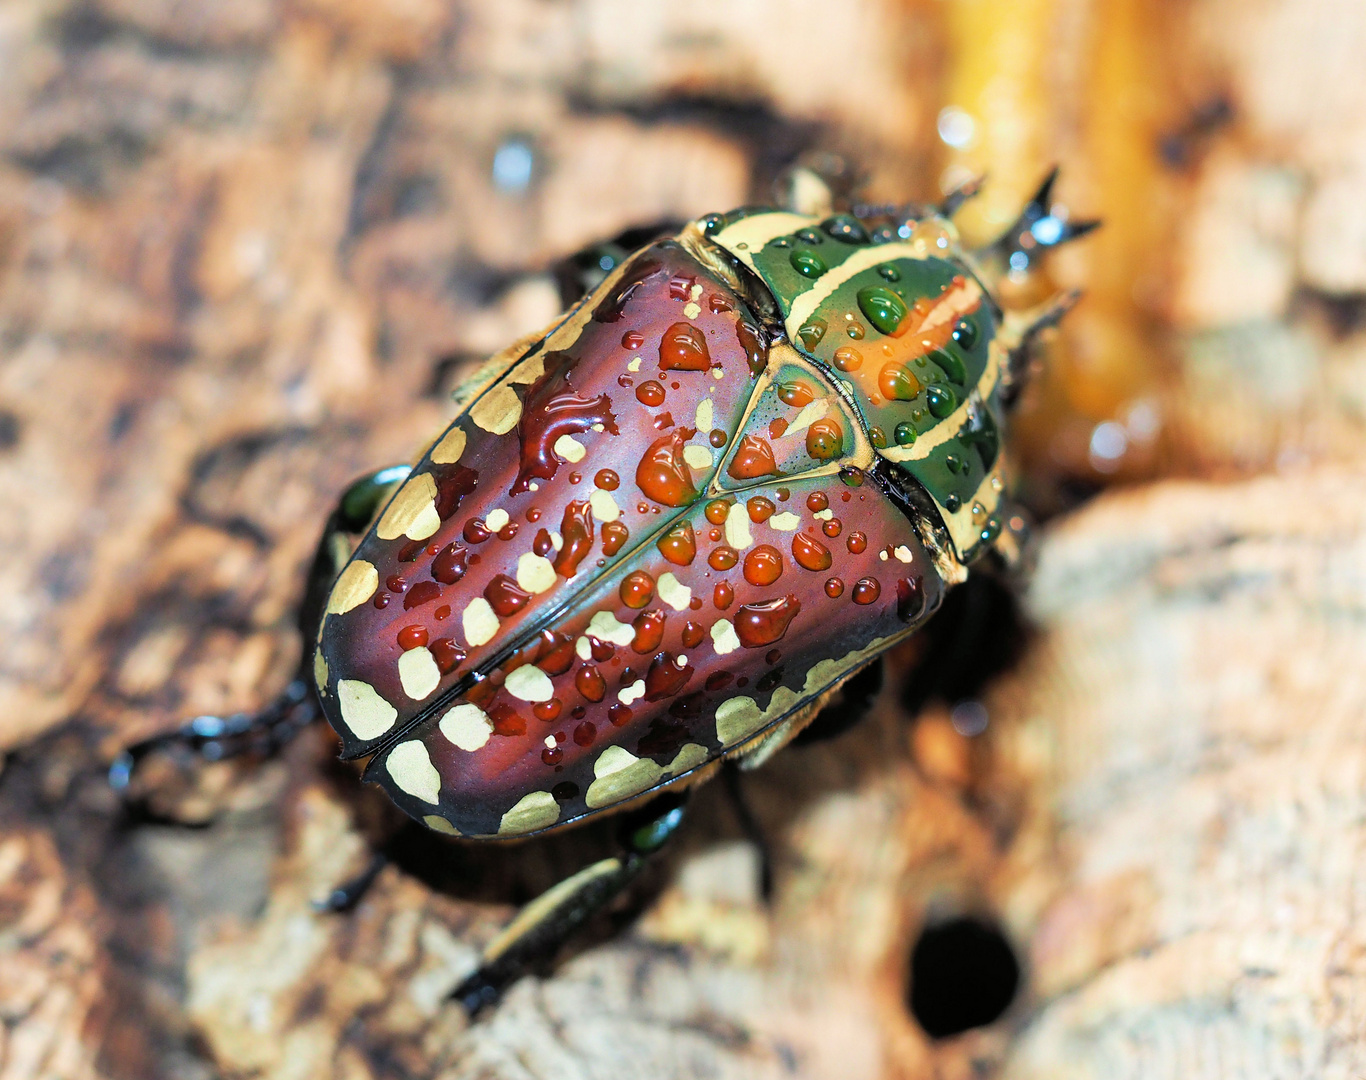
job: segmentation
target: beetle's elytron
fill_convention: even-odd
[[[499,353],[458,394],[458,415],[410,468],[383,471],[352,486],[328,526],[305,607],[311,673],[323,714],[342,739],[344,758],[369,757],[365,771],[410,815],[438,832],[471,839],[519,838],[634,805],[621,856],[592,865],[533,902],[487,950],[483,966],[456,991],[470,1008],[493,999],[527,959],[554,945],[620,889],[678,824],[682,803],[664,793],[707,779],[726,758],[753,767],[791,740],[849,678],[921,626],[984,551],[1014,546],[1002,456],[1004,412],[1018,391],[1030,338],[1061,315],[1070,297],[1020,315],[1004,315],[992,291],[1003,273],[1025,271],[1033,254],[1087,231],[1049,214],[1050,178],[1014,228],[976,257],[961,249],[947,209],[881,209],[820,219],[763,207],[706,217],[629,255],[555,324]],[[123,776],[150,744],[133,748],[116,767]],[[287,709],[309,708],[297,686]]]

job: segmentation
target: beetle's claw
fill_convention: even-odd
[[[1011,273],[1025,273],[1042,253],[1089,234],[1103,223],[1099,220],[1072,221],[1067,218],[1065,210],[1052,202],[1052,192],[1060,170],[1055,165],[1015,221],[984,253],[991,259],[999,259]]]
[[[967,181],[947,194],[943,201],[936,208],[937,212],[942,218],[952,218],[964,204],[979,194],[985,184],[987,177],[985,173]]]

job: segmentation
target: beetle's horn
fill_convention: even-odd
[[[1060,170],[1055,166],[1047,175],[1016,221],[992,244],[982,253],[991,261],[998,259],[1010,270],[1021,272],[1029,269],[1031,263],[1042,252],[1062,245],[1089,233],[1100,226],[1100,220],[1071,221],[1053,210],[1052,192]]]
[[[1074,289],[1057,295],[1040,305],[1024,311],[1007,313],[997,338],[1005,351],[1001,382],[1002,403],[1009,405],[1017,399],[1027,379],[1033,347],[1038,337],[1044,330],[1057,326],[1061,320],[1081,299],[1082,291]]]
[[[940,217],[952,218],[965,203],[977,195],[982,190],[987,178],[986,173],[967,181],[947,194],[943,201],[935,208]]]

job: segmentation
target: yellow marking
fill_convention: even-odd
[[[783,437],[787,438],[802,431],[812,423],[822,418],[829,412],[830,399],[822,397],[814,400],[805,405],[785,431]]]
[[[910,243],[900,242],[873,246],[858,250],[842,263],[816,279],[811,288],[794,298],[786,323],[789,340],[798,340],[796,333],[836,290],[851,278],[870,267],[899,258],[909,258],[923,261]]]
[[[487,514],[485,521],[485,525],[488,530],[494,533],[500,532],[508,523],[510,519],[507,511],[501,508],[495,508]]]
[[[406,695],[414,700],[420,701],[430,696],[440,683],[441,675],[433,655],[427,647],[420,647],[403,652],[398,661],[398,669],[401,684]]]
[[[327,606],[327,614],[343,614],[366,602],[374,595],[378,585],[378,573],[376,567],[366,560],[356,559],[347,565],[338,578],[332,589]]]
[[[826,521],[833,519],[833,510],[828,507],[824,510],[813,513],[813,517],[818,520]]]
[[[511,384],[507,383],[490,388],[469,410],[470,419],[479,427],[488,432],[498,435],[505,434],[513,429],[519,421],[522,411],[522,404]]]
[[[695,414],[694,425],[697,429],[699,435],[706,437],[714,427],[714,403],[710,397],[704,397],[698,405]]]
[[[445,738],[458,748],[467,752],[473,752],[480,749],[487,743],[493,732],[492,722],[478,706],[471,703],[462,703],[445,712],[437,726]]]
[[[426,815],[423,819],[424,824],[434,831],[452,836],[461,836],[460,832],[446,819],[438,815]]]
[[[431,461],[436,464],[452,464],[459,461],[467,444],[467,434],[457,423],[450,428],[436,445],[431,450]]]
[[[649,758],[638,758],[620,746],[614,745],[604,750],[594,764],[595,779],[585,794],[585,802],[593,810],[628,799],[658,784],[663,775],[663,769]]]
[[[893,554],[898,561],[905,563],[911,563],[913,558],[910,550],[907,546],[903,545],[895,548]]]
[[[634,638],[635,632],[631,624],[621,623],[611,611],[599,611],[594,614],[586,631],[588,635],[620,646],[629,645]]]
[[[387,506],[376,527],[376,535],[383,540],[393,540],[406,534],[411,540],[421,540],[433,535],[441,524],[434,505],[437,489],[433,475],[425,472],[408,479]]]
[[[713,235],[710,239],[733,253],[752,270],[756,269],[752,255],[778,237],[818,223],[817,219],[803,215],[784,212],[774,212],[747,217]]]
[[[697,318],[701,311],[700,306],[693,302],[688,302],[683,309],[684,317],[690,320]]]
[[[401,743],[392,750],[386,759],[385,766],[397,787],[406,793],[433,805],[439,802],[440,776],[430,759],[427,749],[420,741],[413,740]]]
[[[634,683],[621,689],[618,694],[619,700],[622,704],[629,705],[645,695],[645,683],[643,679],[637,679]]]
[[[554,695],[554,687],[549,677],[533,664],[527,664],[509,673],[504,684],[504,689],[511,695],[521,700],[536,703],[550,700]]]
[[[690,588],[681,584],[672,572],[664,572],[657,581],[657,593],[661,599],[676,611],[682,611],[688,609],[692,596]]]
[[[632,373],[636,373],[640,371],[642,363],[642,357],[635,357],[627,364],[627,370]]]
[[[521,361],[510,373],[507,381],[512,384],[527,385],[535,382],[544,375],[544,351],[539,351]]]
[[[620,516],[620,510],[611,493],[603,489],[595,489],[590,496],[589,501],[593,516],[600,522],[611,522],[617,520]]]
[[[713,458],[711,450],[706,447],[694,444],[686,444],[683,450],[683,457],[686,464],[691,468],[699,470],[709,470],[713,464]]]
[[[747,696],[740,696],[724,701],[718,706],[715,717],[718,740],[725,746],[730,746],[757,730],[763,722],[763,713],[754,699]]]
[[[725,655],[740,648],[740,643],[732,625],[728,620],[722,619],[712,625],[710,632],[715,650],[719,655]]]
[[[475,597],[462,613],[462,626],[467,643],[472,646],[484,645],[495,636],[499,628],[499,620],[487,600],[482,597]]]
[[[326,696],[329,671],[328,665],[320,646],[315,651],[313,670],[315,685],[320,695]]]
[[[742,551],[752,545],[754,541],[750,528],[750,521],[747,509],[745,505],[737,501],[730,506],[724,526],[726,543],[738,551]]]
[[[502,816],[498,832],[500,836],[517,835],[539,830],[553,824],[558,820],[560,812],[559,806],[549,791],[536,791],[527,794]]]
[[[800,517],[790,512],[785,512],[772,516],[768,521],[770,527],[779,531],[794,531],[800,524]]]
[[[706,747],[696,744],[690,743],[683,746],[678,752],[673,760],[663,771],[669,775],[675,775],[686,772],[703,764],[707,761],[710,755]]]
[[[377,693],[370,684],[358,680],[340,680],[337,685],[337,696],[343,721],[358,739],[369,741],[383,735],[390,730],[397,718],[397,710]]]
[[[553,549],[558,553],[563,547],[563,539],[561,535],[558,531],[551,531],[550,536]]]
[[[591,645],[587,636],[580,636],[575,643],[575,651],[580,659],[586,661],[591,658]]]
[[[516,580],[521,588],[534,594],[546,591],[555,584],[556,574],[553,565],[548,559],[527,551],[519,557],[516,572]]]
[[[580,461],[586,456],[586,447],[571,436],[566,434],[559,437],[553,445],[554,452],[565,461],[572,464]]]

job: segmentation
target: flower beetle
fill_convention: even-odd
[[[473,840],[507,840],[564,828],[598,814],[627,810],[622,855],[589,866],[531,903],[487,950],[482,966],[455,992],[471,1009],[493,999],[529,958],[548,951],[621,889],[680,822],[678,792],[712,775],[725,760],[752,768],[794,738],[848,680],[922,625],[983,552],[1018,544],[1004,497],[1003,425],[1031,337],[1067,309],[1067,297],[1024,315],[1004,315],[991,286],[1018,253],[1049,247],[1083,231],[1048,215],[1049,180],[1013,230],[978,259],[961,249],[952,223],[939,211],[874,209],[823,217],[760,207],[707,216],[624,257],[554,324],[496,355],[457,395],[458,415],[411,467],[377,473],[347,491],[319,550],[303,615],[317,700],[344,748],[406,813],[437,832]],[[151,743],[132,748],[115,767],[121,780]],[[305,707],[297,686],[272,723]],[[191,736],[204,743],[227,730],[212,724]]]

